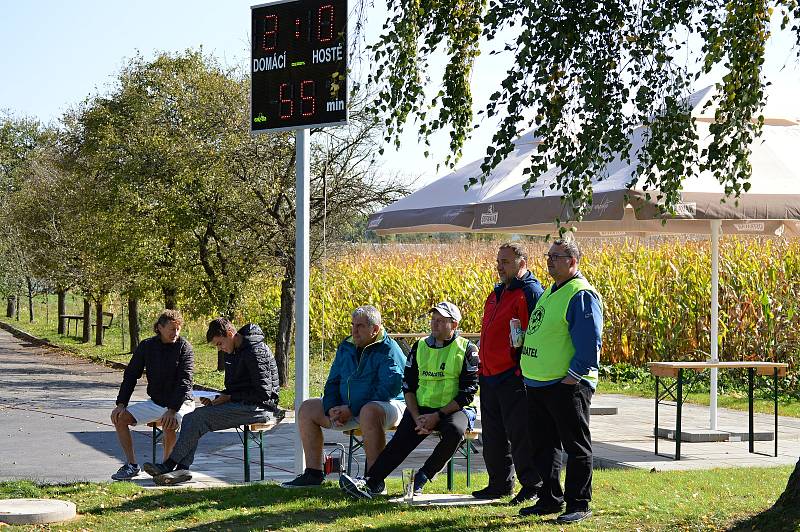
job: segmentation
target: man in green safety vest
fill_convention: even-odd
[[[536,504],[520,509],[520,515],[545,515],[562,512],[557,519],[558,524],[578,522],[590,516],[592,476],[592,446],[589,426],[590,402],[597,384],[603,322],[602,302],[599,293],[579,272],[580,251],[574,240],[559,239],[554,241],[547,255],[547,268],[554,282],[541,296],[530,317],[521,355],[521,368],[527,391],[529,426],[534,455],[534,462],[543,482]],[[559,474],[562,466],[561,452],[563,448],[567,455],[566,480],[562,491]]]
[[[442,302],[431,308],[431,335],[415,343],[407,358],[402,387],[406,404],[406,410],[394,435],[368,471],[365,478],[352,478],[343,474],[340,478],[340,487],[352,497],[371,499],[373,495],[380,492],[386,478],[431,432],[438,431],[441,439],[413,479],[415,494],[421,493],[426,483],[442,470],[458,447],[465,433],[473,424],[476,412],[470,406],[478,387],[478,349],[472,342],[460,336],[456,330],[462,317],[459,309],[451,302]]]

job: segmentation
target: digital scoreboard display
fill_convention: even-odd
[[[251,61],[251,129],[253,133],[293,129],[327,125],[342,125],[347,123],[347,0],[287,0],[252,6]]]

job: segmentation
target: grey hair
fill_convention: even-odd
[[[561,238],[563,239],[558,239],[553,242],[553,245],[561,246],[570,257],[575,259],[579,262],[581,257],[581,253],[577,243],[574,239],[565,239]]]
[[[366,318],[368,324],[372,326],[378,325],[379,327],[381,324],[381,315],[377,308],[373,306],[369,305],[364,305],[355,309],[352,313],[352,318],[362,317]]]

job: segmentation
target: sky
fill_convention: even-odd
[[[224,65],[246,67],[249,57],[250,7],[261,2],[234,0],[131,0],[124,2],[109,0],[0,0],[0,109],[48,122],[56,120],[67,109],[90,95],[106,92],[126,60],[140,52],[147,59],[162,51],[177,51],[200,47],[216,56]],[[387,147],[383,161],[383,170],[412,182],[414,187],[423,185],[447,171],[443,165],[437,170],[436,166],[447,154],[447,137],[443,134],[434,139],[431,159],[423,156],[424,149],[417,142],[413,124],[407,124],[400,151]],[[789,35],[783,35],[768,47],[767,76],[790,88],[791,98],[800,93],[800,72],[795,58],[793,64]],[[482,108],[503,77],[509,60],[483,53],[478,59],[472,79],[476,109]],[[493,130],[489,125],[478,130],[464,150],[463,163],[482,157]],[[378,5],[368,12],[367,40],[376,38],[385,14]],[[714,79],[704,79],[698,82],[698,89]],[[773,101],[771,107],[780,111],[780,102]]]

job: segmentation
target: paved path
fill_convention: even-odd
[[[36,346],[0,330],[0,440],[0,480],[26,478],[44,482],[105,481],[119,466],[121,453],[109,418],[121,378],[121,372],[85,361],[49,348]],[[779,457],[772,457],[773,442],[756,442],[756,450],[764,454],[747,453],[747,442],[717,443],[683,443],[681,461],[654,455],[652,434],[653,400],[600,394],[595,397],[594,405],[617,406],[619,414],[612,416],[593,416],[592,425],[596,464],[607,467],[632,467],[662,470],[739,466],[768,466],[795,463],[800,455],[800,418],[780,418]],[[231,430],[206,435],[201,441],[194,468],[196,478],[189,484],[199,487],[243,482],[242,446],[236,432]],[[291,417],[265,435],[268,480],[282,481],[294,477],[295,426]],[[150,429],[138,427],[133,433],[139,463],[151,460]],[[707,408],[687,405],[684,410],[684,428],[702,428],[708,425]],[[746,431],[746,413],[720,410],[719,428]],[[419,467],[435,442],[426,442],[405,462],[405,467]],[[674,409],[662,408],[661,427],[674,427]],[[769,429],[772,425],[772,416],[756,415],[756,429]],[[325,431],[326,441],[346,444],[346,437],[337,431]],[[672,453],[674,442],[661,440],[660,451]],[[144,384],[140,383],[134,394],[133,400],[144,398]],[[258,479],[257,454],[253,452],[251,472]],[[484,470],[480,456],[476,454],[472,470]],[[152,482],[145,474],[136,480],[144,486],[152,486]]]

